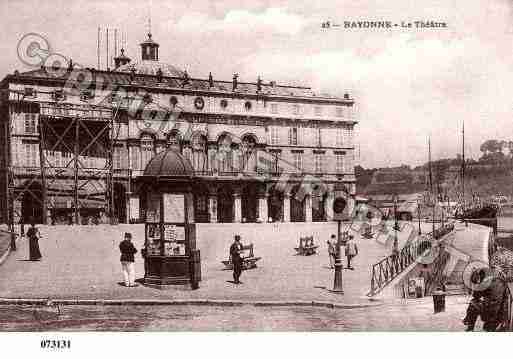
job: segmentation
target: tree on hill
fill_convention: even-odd
[[[495,139],[489,139],[491,140],[486,140],[480,147],[480,151],[483,152],[483,156],[487,155],[488,154],[494,154],[500,152],[502,152],[502,146],[501,142]]]

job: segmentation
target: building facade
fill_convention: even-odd
[[[87,223],[111,216],[122,222],[137,221],[144,210],[139,204],[137,178],[154,155],[170,146],[189,159],[195,171],[195,217],[197,222],[258,222],[323,221],[328,219],[335,187],[354,195],[355,189],[353,132],[355,126],[354,101],[349,95],[339,98],[314,93],[311,88],[279,85],[274,82],[241,82],[236,74],[231,81],[218,81],[211,74],[205,79],[191,78],[187,73],[159,60],[159,45],[149,35],[141,45],[141,60],[133,62],[122,52],[115,59],[115,70],[80,69],[70,61],[68,68],[42,68],[6,76],[0,83],[2,93],[0,109],[2,155],[0,161],[2,168],[0,205],[3,221],[28,221],[30,217],[41,223]],[[348,195],[348,210],[354,204],[352,197]]]

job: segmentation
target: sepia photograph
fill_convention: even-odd
[[[58,0],[1,0],[0,63],[0,344],[13,333],[40,334],[35,346],[41,351],[65,351],[73,348],[73,334],[139,332],[151,337],[161,332],[272,333],[397,332],[450,333],[513,331],[513,104],[513,0],[284,1]]]

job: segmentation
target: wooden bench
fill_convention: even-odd
[[[250,245],[243,245],[242,248],[242,254],[241,256],[243,261],[242,268],[244,270],[255,268],[257,267],[256,261],[260,261],[261,257],[255,257],[254,255],[253,248],[254,250],[253,244],[248,244]],[[227,270],[233,270],[233,264],[230,255],[228,260],[222,262],[225,266],[226,271]]]
[[[313,236],[308,236],[310,237],[300,237],[299,242],[299,247],[293,248],[297,251],[297,255],[302,255],[306,256],[316,254],[316,251],[319,246],[314,244]]]

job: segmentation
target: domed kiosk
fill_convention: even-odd
[[[193,169],[189,161],[180,154],[169,148],[152,158],[146,167],[143,176],[139,177],[143,214],[145,225],[145,246],[143,252],[145,267],[144,284],[161,288],[170,285],[177,285],[190,284],[192,288],[196,289],[201,278],[200,259],[199,250],[196,250],[194,212],[193,208],[194,196],[192,191]]]

